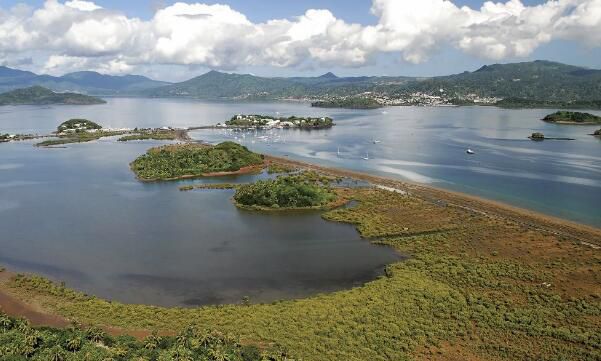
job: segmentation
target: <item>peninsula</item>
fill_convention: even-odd
[[[545,116],[542,120],[552,123],[561,124],[569,124],[586,125],[601,124],[601,117],[588,113],[577,112],[567,111],[558,111],[558,112]]]
[[[52,105],[56,104],[69,105],[84,105],[103,104],[107,102],[99,98],[81,94],[68,92],[62,93],[56,93],[49,89],[39,86],[33,86],[33,87],[18,89],[0,94],[0,106],[5,105]]]

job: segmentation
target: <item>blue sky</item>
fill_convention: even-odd
[[[65,50],[55,47],[48,49],[44,46],[33,43],[18,53],[8,48],[2,51],[2,39],[0,39],[0,62],[9,65],[22,64],[37,72],[57,73],[72,67],[87,67],[108,72],[136,72],[167,80],[180,80],[211,69],[250,73],[266,76],[316,75],[330,70],[340,75],[398,75],[421,76],[441,75],[476,69],[484,64],[535,60],[544,59],[601,69],[601,49],[596,38],[579,41],[575,30],[570,30],[550,41],[540,41],[527,52],[520,51],[524,45],[530,46],[528,39],[529,34],[525,34],[522,42],[498,55],[490,50],[497,48],[471,44],[466,48],[458,45],[460,37],[449,40],[442,33],[423,40],[418,36],[398,49],[386,50],[394,38],[388,37],[375,50],[371,47],[361,48],[361,59],[349,64],[336,59],[348,59],[348,52],[361,47],[354,44],[337,55],[323,59],[323,53],[337,46],[336,41],[342,42],[346,37],[330,40],[323,48],[318,60],[306,61],[302,59],[277,59],[230,62],[226,59],[214,59],[222,54],[221,47],[225,47],[227,58],[231,52],[244,59],[244,54],[237,54],[235,49],[228,49],[231,39],[225,39],[220,43],[212,43],[196,51],[196,55],[205,51],[207,47],[218,48],[217,55],[211,54],[198,59],[188,54],[176,56],[161,54],[128,55],[126,46],[110,55],[104,50],[95,52],[89,49],[72,49],[72,44],[65,45]],[[299,0],[295,1],[267,0],[258,1],[236,0],[208,1],[197,1],[206,4],[227,4],[235,11],[242,14],[252,23],[259,24],[275,19],[289,19],[292,23],[309,9],[327,9],[337,19],[348,25],[359,24],[364,28],[377,25],[381,19],[370,12],[372,0]],[[95,5],[125,14],[129,19],[138,18],[150,23],[156,10],[172,6],[176,1],[146,0],[95,0]],[[36,9],[44,7],[45,0],[1,0],[0,9],[7,11],[17,3],[26,4]],[[473,0],[455,0],[453,4],[479,10],[484,2]],[[499,43],[507,45],[512,39],[511,29],[500,28],[498,33],[510,39],[499,39]],[[523,0],[523,5],[528,7],[547,3],[545,1]],[[381,0],[391,3],[390,9],[402,2],[408,3],[415,0]],[[422,50],[420,42],[434,41],[434,45]],[[573,28],[586,34],[587,30],[572,24]],[[197,38],[196,42],[183,45],[189,47],[205,40]],[[471,40],[479,38],[478,34],[470,34]],[[402,12],[412,12],[409,4]],[[296,47],[293,51],[310,51]],[[583,4],[591,0],[581,0]],[[98,41],[97,36],[91,41]],[[138,58],[151,59],[142,61]]]

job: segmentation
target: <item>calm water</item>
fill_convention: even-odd
[[[70,146],[65,149],[36,149],[29,143],[0,144],[0,262],[15,269],[42,273],[90,293],[123,301],[171,305],[188,305],[236,301],[248,294],[255,302],[302,296],[356,285],[374,277],[384,265],[399,258],[390,249],[373,246],[361,240],[351,226],[325,222],[315,213],[283,216],[239,212],[230,202],[231,191],[211,191],[179,192],[176,186],[184,183],[142,184],[134,180],[127,164],[157,142],[118,144],[112,139],[92,143]],[[47,133],[69,117],[86,117],[108,127],[193,126],[219,123],[238,113],[297,115],[330,115],[338,124],[330,130],[311,131],[279,130],[244,134],[213,130],[195,131],[191,136],[208,141],[237,140],[256,151],[416,181],[474,194],[601,227],[601,140],[588,135],[599,127],[551,125],[539,120],[550,110],[507,110],[479,107],[445,108],[390,108],[369,111],[316,109],[297,103],[228,103],[181,100],[109,98],[109,104],[93,106],[0,107],[0,132]],[[532,142],[525,137],[537,130],[548,136],[571,137],[577,140]],[[477,152],[473,157],[464,153],[468,146]],[[240,177],[235,181],[249,181],[254,177]]]

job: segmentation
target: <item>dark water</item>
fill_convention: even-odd
[[[173,305],[236,302],[246,294],[256,301],[267,301],[350,287],[372,278],[387,263],[398,258],[390,249],[373,246],[361,240],[351,226],[325,222],[315,213],[296,215],[266,215],[238,211],[230,202],[231,191],[178,192],[176,184],[142,184],[134,180],[127,163],[156,143],[116,143],[110,139],[92,143],[70,146],[66,149],[36,149],[29,143],[0,144],[0,262],[15,269],[38,272],[58,279],[87,292],[123,301]],[[601,140],[588,135],[599,127],[552,125],[539,120],[551,110],[505,110],[489,107],[435,108],[389,108],[369,111],[317,109],[296,103],[226,103],[183,100],[113,98],[108,104],[94,106],[0,107],[0,132],[47,133],[69,117],[86,117],[107,127],[190,126],[216,124],[238,113],[297,115],[330,115],[338,124],[330,130],[311,131],[281,130],[245,134],[209,130],[193,132],[193,137],[210,141],[237,140],[254,150],[425,183],[474,194],[601,227]],[[536,130],[548,136],[569,137],[577,140],[532,142],[525,138]],[[473,157],[464,153],[468,146],[477,152]],[[236,181],[249,181],[252,177],[240,177]]]
[[[91,294],[126,302],[168,305],[188,305],[237,302],[245,295],[256,301],[270,301],[351,287],[375,278],[386,264],[400,259],[391,249],[372,245],[360,239],[353,226],[323,221],[316,212],[281,215],[273,215],[239,211],[230,201],[233,190],[202,190],[181,193],[176,186],[190,182],[145,184],[135,181],[127,163],[154,143],[121,143],[105,140],[99,142],[71,146],[67,149],[37,149],[26,143],[2,144],[0,155],[0,263],[16,270],[41,273]],[[210,182],[251,181],[259,176],[214,179]]]

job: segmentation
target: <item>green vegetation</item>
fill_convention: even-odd
[[[177,140],[178,136],[177,131],[173,130],[150,130],[148,131],[141,131],[138,133],[127,135],[118,139],[118,141],[124,142],[128,141],[139,140]]]
[[[586,113],[566,111],[558,111],[558,112],[548,115],[543,118],[544,121],[551,122],[569,124],[597,124],[601,123],[601,117],[592,114]]]
[[[601,129],[597,130],[592,134],[595,136],[601,136]]]
[[[33,139],[37,137],[35,135],[27,134],[1,134],[0,132],[0,143],[4,142],[15,141],[19,141]]]
[[[104,361],[149,360],[164,361],[187,360],[254,361],[272,360],[277,361],[289,360],[284,352],[275,350],[269,351],[262,351],[254,345],[242,345],[238,339],[230,334],[198,329],[194,327],[188,327],[176,336],[160,336],[154,332],[141,341],[129,336],[112,337],[100,328],[92,327],[84,330],[76,327],[65,329],[31,327],[27,321],[9,317],[0,311],[0,359],[14,361],[26,360],[45,361]]]
[[[60,124],[57,128],[57,133],[82,132],[93,130],[99,130],[103,127],[92,121],[85,119],[70,119]]]
[[[539,132],[536,132],[531,134],[530,139],[535,140],[544,140],[545,138],[544,134]]]
[[[332,119],[328,117],[295,117],[297,116],[275,118],[275,117],[260,115],[237,115],[225,122],[225,125],[229,127],[240,128],[250,128],[273,127],[308,129],[319,129],[332,127],[334,124]]]
[[[248,167],[259,166],[263,164],[263,157],[259,154],[251,152],[245,147],[233,142],[224,142],[214,146],[195,144],[186,144],[168,145],[150,149],[146,154],[139,157],[131,164],[131,168],[139,179],[150,181],[206,176],[215,173],[236,172]]]
[[[280,174],[291,173],[297,171],[298,169],[291,166],[279,163],[270,163],[267,169],[268,174]]]
[[[132,330],[179,330],[189,325],[240,335],[242,339],[280,346],[302,359],[327,361],[400,360],[575,360],[592,361],[601,359],[601,259],[598,251],[574,240],[506,219],[500,219],[466,208],[382,190],[354,189],[353,197],[357,202],[353,208],[338,208],[323,214],[328,220],[355,224],[362,236],[376,243],[393,247],[411,258],[387,266],[383,277],[354,289],[297,300],[276,302],[272,304],[228,305],[187,309],[124,304],[102,300],[76,292],[38,277],[20,277],[10,282],[8,290],[16,297],[28,300],[78,322],[90,325],[110,325]]]
[[[58,138],[46,140],[36,144],[36,146],[42,147],[62,145],[76,143],[83,143],[92,141],[97,140],[104,137],[108,137],[122,135],[128,133],[127,131],[104,131],[100,130],[95,132],[89,132],[83,131],[77,132],[67,133],[63,135],[59,135]]]
[[[234,199],[237,205],[243,207],[262,209],[283,209],[316,208],[323,207],[331,203],[337,199],[337,195],[329,186],[330,178],[320,176],[314,172],[304,172],[297,175],[280,176],[275,179],[265,180],[261,180],[254,183],[241,185],[236,188]]]
[[[0,106],[5,105],[39,105],[58,104],[81,105],[102,104],[107,102],[102,99],[81,94],[73,93],[56,93],[40,86],[34,86],[28,88],[18,89],[0,94]]]
[[[230,189],[234,189],[239,186],[239,184],[221,183],[213,183],[209,184],[200,184],[190,185],[180,186],[179,189],[181,191],[188,191],[196,189],[218,190]]]
[[[379,102],[372,98],[362,97],[347,97],[343,98],[335,98],[331,99],[312,102],[311,105],[312,107],[333,108],[362,109],[374,109],[382,107],[382,106]]]
[[[601,109],[601,100],[583,100],[563,101],[541,100],[532,99],[514,98],[509,97],[498,101],[495,105],[499,107],[508,108],[558,108],[581,109]]]

